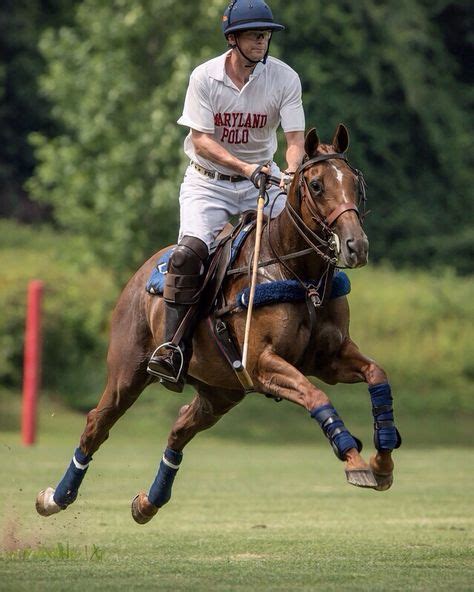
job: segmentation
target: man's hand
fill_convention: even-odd
[[[294,174],[296,174],[292,171],[287,171],[282,171],[281,173],[280,188],[286,192],[287,194],[292,181],[293,183]]]
[[[245,175],[253,182],[257,189],[259,189],[259,178],[261,174],[265,175],[270,176],[271,172],[269,167],[266,165],[247,164],[245,168]]]

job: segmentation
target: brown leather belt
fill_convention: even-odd
[[[191,166],[192,166],[201,174],[216,180],[222,180],[226,181],[235,182],[248,181],[249,179],[247,177],[239,175],[228,175],[219,173],[216,171],[212,171],[202,167],[193,161],[190,161]]]

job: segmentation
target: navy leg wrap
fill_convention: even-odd
[[[368,388],[371,397],[374,420],[374,444],[377,450],[392,450],[401,446],[401,437],[395,425],[392,404],[393,400],[389,383],[383,383],[378,385],[370,386]]]
[[[163,457],[160,463],[158,472],[148,494],[148,498],[151,503],[157,507],[161,507],[170,500],[172,487],[174,480],[183,456],[182,452],[178,452],[168,448],[164,452]]]
[[[362,450],[362,443],[349,432],[333,406],[329,404],[314,408],[311,412],[311,417],[317,420],[324,433],[329,440],[336,455],[340,460],[345,460],[345,454],[349,449],[354,448],[360,451]]]
[[[55,503],[63,509],[74,502],[78,494],[78,490],[87,471],[88,465],[92,458],[92,457],[84,454],[79,447],[75,452],[72,460],[65,474],[60,482],[57,486],[53,498]]]

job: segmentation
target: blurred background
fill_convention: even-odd
[[[187,162],[181,148],[186,130],[177,125],[190,72],[196,65],[226,50],[219,23],[225,4],[220,0],[109,0],[3,0],[0,15],[0,430],[18,430],[27,282],[34,277],[45,281],[43,341],[43,401],[55,401],[81,411],[93,406],[103,388],[109,316],[123,284],[140,263],[165,244],[175,242],[178,225],[178,187]],[[329,142],[337,124],[344,121],[351,133],[350,160],[367,178],[370,215],[366,223],[371,247],[369,268],[351,272],[352,333],[362,350],[382,363],[394,383],[398,414],[412,443],[472,442],[474,359],[472,331],[474,292],[472,281],[474,241],[473,214],[472,135],[474,11],[469,0],[356,0],[283,2],[271,0],[274,17],[288,29],[274,36],[270,53],[290,64],[302,78],[307,127],[316,126],[322,139]],[[270,440],[276,433],[295,439],[306,437],[300,410],[283,403],[278,406],[262,398],[249,400],[234,411],[240,421],[228,420],[220,430],[222,436]],[[328,392],[352,421],[370,428],[370,410],[364,385],[329,387]],[[146,406],[162,405],[174,415],[177,397],[158,388],[145,396]]]

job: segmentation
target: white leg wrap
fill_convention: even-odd
[[[87,469],[89,465],[89,463],[85,464],[82,464],[77,461],[74,455],[72,459],[72,460],[76,468],[83,470]]]

